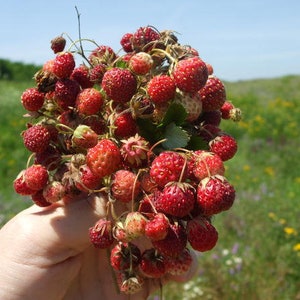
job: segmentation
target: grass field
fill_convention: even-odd
[[[233,209],[216,216],[213,221],[219,232],[219,242],[212,251],[199,255],[199,268],[197,276],[191,282],[179,285],[169,284],[164,290],[165,299],[178,300],[186,299],[259,300],[281,300],[300,299],[300,179],[299,166],[300,144],[298,129],[300,128],[300,76],[289,76],[281,78],[225,83],[227,91],[227,98],[243,110],[243,120],[237,124],[230,121],[224,121],[220,127],[237,138],[239,146],[238,154],[227,163],[226,176],[235,187],[237,195]],[[25,127],[25,119],[21,118],[24,112],[20,104],[20,95],[24,89],[31,86],[31,82],[17,83],[0,81],[0,120],[1,124],[0,147],[0,226],[20,210],[31,203],[16,195],[12,188],[12,182],[19,171],[25,167],[28,154],[22,144],[20,133]]]

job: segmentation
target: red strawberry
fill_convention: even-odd
[[[42,152],[47,149],[48,146],[50,142],[51,137],[49,132],[47,128],[46,128],[42,125],[37,124],[30,127],[22,133],[23,141],[25,146],[29,151],[34,152]]]
[[[187,58],[179,61],[175,67],[173,73],[174,80],[177,87],[182,91],[189,93],[195,93],[201,89],[205,84],[207,80],[208,76],[208,71],[205,62],[200,59],[200,58],[196,56],[194,57]]]
[[[21,101],[24,108],[29,111],[37,111],[43,107],[45,97],[44,93],[40,92],[39,92],[37,88],[29,88],[25,90],[21,96]]]
[[[40,190],[44,188],[48,182],[49,176],[47,169],[43,166],[34,164],[27,168],[24,173],[24,179],[28,187],[33,190]]]
[[[163,276],[166,272],[165,264],[164,263],[164,259],[162,255],[157,254],[157,251],[153,248],[151,248],[144,251],[141,257],[141,261],[139,267],[142,274],[144,276],[148,278],[159,278]]]
[[[50,203],[54,203],[62,199],[63,199],[64,196],[66,192],[65,187],[60,181],[54,181],[56,180],[52,181],[44,187],[43,191],[43,195],[46,201]]]
[[[128,53],[133,51],[132,44],[131,39],[132,41],[133,34],[131,33],[127,33],[123,35],[120,41],[120,43],[124,51]]]
[[[186,227],[187,232],[188,240],[193,249],[202,252],[208,251],[212,249],[216,244],[218,240],[218,233],[216,229],[211,223],[209,220],[203,217],[197,217],[187,222],[187,229]]]
[[[200,126],[198,134],[204,141],[208,142],[215,138],[217,136],[221,133],[221,129],[217,126],[210,124],[205,124],[201,126]]]
[[[111,188],[112,196],[116,199],[122,202],[127,203],[133,200],[137,197],[140,192],[140,183],[138,179],[137,181],[137,175],[132,172],[128,170],[126,170],[120,169],[115,172],[111,186]]]
[[[129,212],[126,217],[124,225],[124,227],[128,241],[132,240],[138,237],[143,236],[145,232],[145,228],[147,221],[147,219],[139,212],[135,211],[133,212]]]
[[[94,83],[95,84],[101,84],[104,74],[106,71],[107,66],[101,63],[99,63],[91,68],[89,72],[89,77],[90,81]]]
[[[17,194],[25,196],[34,194],[36,191],[28,187],[27,183],[25,182],[24,177],[25,170],[22,170],[17,176],[13,183],[13,185],[14,189]]]
[[[153,65],[153,61],[152,56],[145,52],[138,52],[131,57],[129,61],[129,67],[131,71],[138,75],[144,75],[148,73],[151,69]]]
[[[171,224],[168,230],[168,232],[165,238],[161,240],[156,241],[152,241],[152,243],[155,249],[165,256],[169,256],[176,257],[182,253],[182,252],[185,248],[187,244],[187,235],[185,229],[182,225],[178,223],[179,224]]]
[[[214,175],[224,175],[225,171],[225,169],[224,164],[222,160],[217,154],[210,152],[202,150],[198,150],[193,153],[193,154],[190,162],[193,174],[199,181],[207,177]]]
[[[95,175],[86,164],[84,164],[79,167],[78,181],[77,179],[76,183],[76,187],[80,190],[84,192],[89,192],[93,190],[98,190],[102,187],[102,183],[101,178],[98,177],[100,176]]]
[[[182,183],[174,182],[176,183],[169,184],[165,186],[162,192],[158,198],[155,204],[156,209],[161,212],[166,213],[165,214],[181,218],[187,215],[191,211],[194,206],[195,200],[195,196],[193,190],[193,188],[189,185]]]
[[[114,128],[114,135],[119,138],[127,138],[131,136],[134,136],[137,132],[137,124],[135,120],[132,116],[131,112],[123,112],[119,114],[118,114],[115,119],[113,124]]]
[[[164,151],[159,154],[153,161],[150,168],[150,175],[153,179],[160,187],[164,187],[168,183],[172,181],[179,181],[179,179],[185,180],[187,175],[187,171],[186,162],[184,157],[178,153],[173,151]]]
[[[145,226],[145,234],[150,240],[154,241],[161,240],[165,238],[168,232],[168,229],[170,224],[168,218],[162,213],[156,213],[151,220],[149,220]]]
[[[126,163],[133,167],[141,167],[146,161],[148,157],[147,155],[149,151],[149,144],[147,140],[137,134],[134,136],[132,136],[125,140],[121,140],[122,144],[120,150],[123,158]]]
[[[202,179],[198,185],[197,192],[197,202],[201,210],[203,215],[209,216],[220,213],[220,212],[228,210],[233,204],[235,197],[235,192],[234,188],[228,181],[224,176],[217,175],[209,177]]]
[[[66,39],[62,36],[58,36],[53,39],[52,39],[50,43],[51,43],[51,48],[55,54],[59,52],[62,52],[64,50],[66,43]]]
[[[113,49],[109,46],[103,45],[101,45],[94,50],[93,50],[89,57],[90,62],[95,66],[96,65],[100,63],[103,63],[107,65],[111,64],[117,57],[116,54]]]
[[[157,189],[157,185],[152,178],[149,173],[150,172],[146,172],[141,175],[140,179],[142,190],[147,193],[151,193],[155,190]]]
[[[80,88],[79,84],[75,81],[68,78],[64,78],[57,81],[55,85],[54,96],[54,98],[57,103],[63,110],[67,110],[70,107],[74,107],[75,105],[76,98],[79,92],[80,92]]]
[[[134,244],[129,242],[130,243],[122,243],[120,242],[114,246],[111,251],[110,260],[111,265],[115,271],[122,271],[130,269],[132,270],[136,268],[139,264],[141,259],[141,253],[139,248]]]
[[[94,226],[89,228],[89,236],[90,240],[95,247],[97,248],[104,249],[109,247],[113,244],[114,240],[113,236],[112,235],[112,223],[111,221],[104,218],[102,218],[98,220]]]
[[[84,116],[84,118],[82,120],[82,124],[89,126],[89,127],[99,135],[103,135],[106,131],[107,127],[105,123],[105,121],[102,116],[96,115],[91,115],[89,116]]]
[[[220,110],[215,110],[211,111],[207,111],[203,112],[202,113],[199,119],[199,123],[203,124],[204,125],[208,124],[213,125],[218,127],[220,124],[222,119]],[[199,96],[199,93],[198,94]]]
[[[79,67],[75,68],[69,78],[75,81],[80,85],[82,89],[89,88],[93,87],[94,83],[90,78],[90,72],[88,67],[83,64],[82,63]]]
[[[41,207],[46,207],[51,205],[51,203],[46,200],[43,195],[43,190],[38,190],[40,191],[36,191],[36,193],[32,194],[31,197],[32,201],[37,205]]]
[[[147,91],[150,97],[150,98],[154,103],[159,104],[165,103],[169,101],[174,98],[175,94],[176,87],[174,82],[172,78],[170,76],[166,75],[157,75],[152,78],[149,82],[147,87]]]
[[[69,52],[63,52],[65,53],[61,53],[56,56],[53,62],[52,71],[57,77],[62,78],[68,78],[71,74],[73,71],[75,67],[75,60],[73,54]]]
[[[133,34],[132,39],[133,50],[139,51],[142,50],[147,51],[145,50],[150,50],[153,46],[147,44],[159,40],[160,36],[160,34],[150,26],[145,26],[147,27],[141,27]],[[148,47],[144,47],[147,45],[148,45]]]
[[[226,95],[225,88],[221,80],[214,76],[210,76],[206,82],[205,86],[199,91],[202,103],[202,107],[203,111],[209,111],[220,110],[222,106],[226,100]]]
[[[218,155],[224,161],[226,161],[232,158],[236,153],[238,149],[237,143],[235,139],[231,136],[227,134],[223,134],[216,137],[212,140],[209,143],[209,145],[210,151]]]
[[[137,82],[135,76],[127,69],[116,68],[112,68],[105,72],[102,81],[102,87],[108,97],[115,101],[119,103],[125,103],[129,101],[135,93],[137,86]]]
[[[127,295],[131,295],[136,293],[142,289],[144,282],[144,278],[138,274],[133,273],[132,270],[127,271],[117,272],[117,282],[121,293],[123,293]]]
[[[57,148],[53,147],[50,144],[50,146],[45,149],[45,150],[41,152],[35,153],[35,157],[34,162],[35,164],[39,164],[43,165],[50,171],[52,171],[56,169],[61,161],[62,157],[61,158],[61,154]]]
[[[236,122],[240,121],[242,116],[241,114],[242,114],[240,109],[235,107],[230,101],[225,101],[223,105],[220,110],[221,110],[221,113],[222,119],[226,119],[224,120],[230,119]]]
[[[190,268],[193,260],[190,251],[186,247],[177,257],[173,257],[167,256],[164,260],[167,273],[173,275],[173,276],[177,276],[185,274]]]
[[[98,140],[98,136],[89,126],[85,125],[79,125],[75,130],[73,133],[72,138],[72,142],[75,147],[83,148],[86,149],[94,147],[97,144]]]
[[[120,164],[121,160],[121,154],[119,149],[117,145],[112,141],[108,139],[103,139],[98,142],[96,146],[88,149],[86,157],[86,162],[89,167],[94,174],[100,177],[104,177],[105,176],[110,175],[117,170]]]
[[[77,96],[76,101],[76,107],[81,114],[86,115],[93,115],[98,113],[102,107],[104,102],[103,96],[102,95],[99,91],[94,88],[87,88],[82,90],[81,90]]]

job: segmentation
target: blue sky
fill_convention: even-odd
[[[138,27],[152,25],[160,30],[171,29],[179,33],[178,37],[181,44],[189,44],[198,50],[202,59],[213,65],[216,75],[222,79],[231,81],[258,78],[269,78],[292,74],[300,74],[300,0],[253,0],[249,1],[219,0],[210,1],[194,0],[180,0],[124,1],[115,0],[111,1],[91,0],[53,0],[49,1],[31,0],[11,0],[1,2],[0,35],[1,40],[0,53],[0,58],[29,63],[41,64],[53,57],[50,47],[50,39],[64,32],[68,33],[75,41],[78,37],[78,26],[75,5],[81,14],[81,29],[82,37],[95,40],[98,44],[109,45],[117,52],[120,48],[119,40],[125,32],[134,32]],[[91,50],[92,45],[85,45]]]

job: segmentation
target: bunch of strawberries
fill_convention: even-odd
[[[191,249],[201,252],[211,250],[217,243],[218,233],[212,222],[212,217],[231,208],[235,198],[235,189],[226,178],[224,163],[237,153],[237,141],[219,127],[222,120],[240,121],[241,111],[226,99],[225,88],[221,80],[214,75],[212,66],[202,60],[196,49],[179,43],[173,31],[158,31],[149,25],[123,36],[120,41],[122,49],[118,54],[110,47],[92,42],[95,47],[91,52],[83,51],[82,42],[74,43],[65,51],[66,40],[62,34],[51,41],[51,48],[55,54],[54,58],[46,62],[35,75],[36,86],[26,89],[21,96],[21,102],[30,120],[22,135],[24,145],[32,154],[25,169],[21,171],[14,181],[15,191],[19,194],[31,197],[35,204],[44,207],[59,201],[70,202],[76,196],[93,194],[107,198],[107,216],[99,220],[89,231],[90,241],[99,249],[109,249],[111,266],[115,273],[120,291],[131,294],[139,290],[146,278],[158,279],[167,274],[178,275],[188,271],[192,261]],[[85,62],[76,67],[75,54],[80,55]]]

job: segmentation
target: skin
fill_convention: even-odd
[[[80,198],[67,204],[61,203],[56,203],[46,208],[42,208],[35,205],[21,212],[4,225],[0,231],[1,254],[0,259],[0,300],[30,300],[35,299],[54,300],[67,299],[77,300],[81,299],[88,300],[108,299],[121,300],[125,299],[136,300],[146,299],[153,291],[158,289],[160,284],[157,280],[146,280],[141,291],[131,296],[119,294],[116,286],[108,260],[106,250],[95,249],[91,244],[88,235],[88,228],[94,225],[97,220],[106,215],[106,200],[102,197],[93,197]],[[196,263],[194,263],[190,271],[182,276],[162,279],[163,285],[170,280],[183,281],[191,279],[196,269]]]

